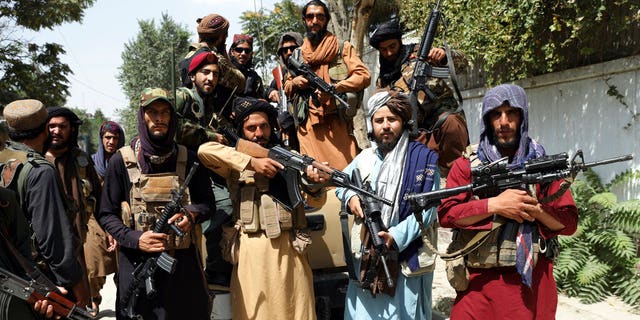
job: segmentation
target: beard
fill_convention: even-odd
[[[398,142],[401,137],[401,135],[397,135],[399,136],[394,137],[394,139],[390,141],[383,142],[382,139],[378,138],[379,137],[374,137],[374,141],[375,141],[377,146],[384,155],[394,149]]]
[[[45,144],[45,148],[44,150],[52,149],[53,150],[61,150],[67,148],[69,144],[69,141],[67,140],[59,142],[53,142],[53,138],[50,136],[49,136],[46,141]]]
[[[149,137],[151,141],[155,142],[153,143],[161,144],[165,142],[167,135],[166,133],[150,133]]]
[[[326,35],[327,31],[326,27],[320,31],[316,32],[310,31],[312,30],[308,27],[306,27],[306,32],[305,34],[306,36],[311,42],[316,43],[320,42],[324,37]]]
[[[520,135],[519,134],[515,137],[509,141],[503,142],[499,141],[497,134],[494,131],[493,135],[493,139],[495,144],[498,149],[512,150],[516,150],[518,147],[520,139]]]

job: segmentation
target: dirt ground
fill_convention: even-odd
[[[602,302],[593,304],[583,304],[578,299],[560,295],[557,309],[556,320],[573,320],[578,319],[583,320],[622,319],[629,320],[636,319],[640,320],[640,312],[633,313],[630,307],[617,298],[610,298]],[[436,264],[432,292],[434,309],[441,311],[445,310],[450,307],[456,294],[447,281],[445,271],[445,263],[439,259]],[[445,251],[450,238],[450,231],[446,229],[440,229],[439,234],[438,245],[440,252]]]

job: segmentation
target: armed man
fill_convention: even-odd
[[[184,235],[179,237],[173,229],[167,233],[155,231],[168,204],[172,200],[175,192],[184,182],[186,174],[197,161],[196,155],[185,147],[174,142],[177,125],[177,115],[165,89],[147,88],[142,92],[138,112],[138,137],[111,157],[105,180],[98,219],[100,225],[116,239],[119,245],[118,260],[119,264],[117,310],[119,320],[137,316],[153,319],[209,319],[209,301],[199,257],[194,243],[200,235],[193,231],[195,224],[207,219],[214,206],[211,196],[212,192],[208,173],[200,167],[191,180],[184,198],[185,205],[168,220],[168,224],[176,224]],[[140,273],[148,260],[164,252],[175,258],[175,269],[172,273],[161,269],[140,281]],[[155,296],[144,289],[146,280],[155,283]],[[136,287],[136,283],[144,288]]]
[[[322,162],[329,162],[332,167],[341,170],[353,159],[359,150],[354,136],[352,119],[361,102],[362,97],[361,93],[370,83],[370,73],[348,41],[342,41],[326,29],[331,16],[327,6],[321,1],[314,0],[309,2],[302,8],[302,16],[306,29],[306,35],[303,45],[291,56],[289,66],[304,63],[313,74],[305,76],[301,75],[293,76],[289,75],[285,85],[287,96],[293,96],[293,116],[298,118],[300,123],[297,130],[300,152]],[[322,90],[309,86],[313,83],[308,76],[318,77],[328,88]]]
[[[420,133],[418,140],[424,143],[439,154],[439,167],[444,182],[453,161],[459,158],[469,143],[467,125],[462,111],[453,95],[453,91],[442,78],[428,77],[426,81],[426,87],[435,95],[433,100],[425,95],[418,111],[417,123]],[[376,82],[376,88],[395,88],[408,93],[419,48],[419,44],[402,44],[403,31],[398,17],[393,17],[388,21],[378,24],[370,34],[370,45],[379,51],[380,74]],[[441,67],[451,63],[456,66],[455,70],[460,70],[466,65],[466,59],[458,52],[452,51],[451,62],[447,56],[444,48],[434,47],[429,52],[427,62],[434,66]]]
[[[262,82],[262,79],[254,69],[253,60],[253,37],[245,34],[235,34],[229,50],[229,57],[234,66],[241,71],[245,78],[245,87],[237,90],[239,96],[247,96],[257,98],[262,98],[264,95],[264,86]]]
[[[313,277],[305,252],[307,246],[311,243],[310,232],[307,228],[303,201],[295,205],[287,195],[287,190],[295,187],[294,181],[287,180],[280,171],[284,166],[268,157],[252,157],[231,147],[211,142],[200,147],[198,155],[204,165],[227,179],[233,201],[233,227],[225,227],[223,257],[234,264],[231,283],[233,319],[315,319]],[[277,112],[267,101],[250,98],[236,98],[234,102],[234,126],[243,142],[254,141],[259,149],[281,145],[275,133]],[[326,194],[321,186],[313,184],[322,182],[317,170],[308,166],[306,170],[306,177],[312,184],[303,185],[309,205],[321,205],[324,201]]]
[[[78,146],[79,127],[82,122],[74,112],[69,109],[61,107],[50,107],[48,111],[48,129],[51,142],[45,156],[58,170],[67,199],[75,210],[75,227],[84,245],[81,263],[85,268],[84,270],[92,302],[90,311],[94,316],[98,314],[101,301],[100,291],[106,279],[105,261],[111,265],[111,273],[115,272],[115,254],[106,251],[104,232],[95,219],[94,215],[97,211],[102,187],[100,180],[90,156]]]
[[[394,201],[392,206],[383,204],[379,212],[382,225],[379,232],[368,236],[384,238],[385,250],[397,252],[395,259],[388,253],[385,268],[390,270],[391,282],[381,280],[381,275],[369,275],[368,270],[381,270],[377,264],[380,259],[371,257],[373,251],[361,241],[361,232],[365,211],[363,195],[343,188],[336,188],[336,194],[356,217],[350,239],[357,279],[350,279],[345,305],[344,319],[431,319],[431,291],[436,254],[430,249],[436,246],[435,224],[436,218],[435,209],[414,211],[402,198],[405,193],[432,191],[439,188],[439,175],[437,165],[438,155],[423,144],[410,139],[411,106],[405,94],[394,91],[382,91],[373,95],[368,102],[368,123],[369,134],[377,146],[363,150],[344,171],[351,174],[356,168],[379,196]]]
[[[448,267],[458,271],[450,282],[458,292],[451,313],[451,319],[555,319],[558,298],[556,285],[553,274],[553,259],[557,253],[557,235],[571,235],[576,231],[578,218],[576,206],[569,191],[558,193],[562,181],[554,181],[542,185],[522,186],[522,189],[508,189],[497,194],[477,195],[467,192],[444,199],[438,210],[440,224],[444,227],[455,228],[453,240],[448,251],[453,252],[465,247],[471,247],[480,236],[486,240],[476,248],[459,257],[455,265],[448,262]],[[539,143],[529,137],[528,108],[526,95],[523,88],[510,84],[503,84],[487,91],[483,100],[479,145],[466,151],[464,156],[455,161],[448,175],[447,189],[472,183],[472,168],[497,161],[507,156],[509,168],[519,168],[528,160],[537,159],[545,155],[545,150]]]
[[[9,137],[13,140],[7,142],[0,154],[0,163],[6,163],[2,180],[2,185],[14,190],[18,195],[21,209],[31,227],[30,234],[33,239],[31,251],[35,261],[48,278],[71,293],[78,306],[84,307],[88,305],[90,296],[83,280],[82,270],[77,253],[82,244],[72,229],[71,223],[73,219],[68,212],[63,191],[58,174],[53,164],[43,157],[44,147],[48,140],[47,119],[47,111],[39,100],[27,99],[15,101],[4,107],[3,114],[9,128]]]

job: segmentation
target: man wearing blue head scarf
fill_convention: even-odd
[[[455,229],[451,249],[458,245],[462,247],[471,241],[466,242],[461,239],[469,239],[481,232],[499,228],[478,247],[465,256],[463,263],[469,274],[451,282],[458,292],[451,314],[451,319],[554,319],[557,305],[557,291],[553,273],[553,261],[557,247],[556,236],[573,234],[577,227],[577,209],[570,193],[566,192],[549,201],[542,199],[557,192],[561,184],[561,180],[542,185],[535,185],[535,194],[528,193],[526,185],[519,189],[509,189],[500,193],[480,196],[464,193],[443,200],[438,212],[441,226]],[[455,161],[449,174],[446,187],[451,188],[472,183],[471,167],[507,158],[509,168],[521,168],[526,161],[544,156],[544,148],[529,136],[527,98],[523,88],[516,85],[504,84],[488,90],[483,100],[480,140],[476,151],[472,148],[462,157]]]

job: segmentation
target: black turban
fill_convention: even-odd
[[[379,44],[383,41],[391,39],[396,39],[401,40],[402,36],[402,29],[398,18],[394,16],[387,21],[382,22],[374,26],[375,27],[369,34],[369,44],[374,48],[378,49]]]

